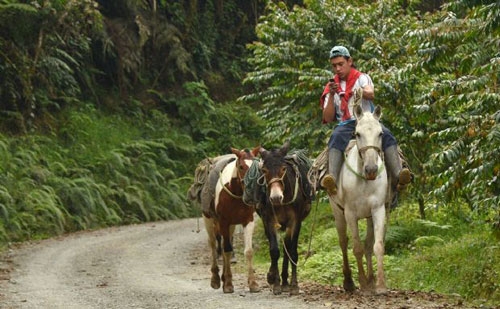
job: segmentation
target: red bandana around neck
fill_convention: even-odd
[[[347,78],[346,85],[345,93],[343,97],[341,97],[341,106],[340,108],[343,113],[343,119],[341,120],[346,120],[351,118],[351,117],[348,106],[348,102],[353,92],[353,88],[357,80],[361,74],[360,72],[353,68],[351,68],[350,72]],[[340,79],[337,73],[334,78],[336,83],[340,85]]]
[[[351,68],[348,76],[346,82],[346,88],[343,90],[344,94],[341,98],[341,104],[340,109],[343,113],[342,120],[346,120],[351,118],[348,106],[348,102],[353,92],[353,88],[357,80],[361,74],[357,69]],[[328,82],[325,87],[322,95],[320,99],[321,109],[325,105],[323,105],[326,94],[329,93]],[[334,77],[335,82],[340,86],[340,78],[337,73]],[[342,90],[338,88],[338,92],[342,92]]]

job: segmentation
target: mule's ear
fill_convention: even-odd
[[[374,118],[377,118],[375,119],[380,120],[381,116],[382,116],[382,112],[381,107],[377,105],[375,108],[374,112],[373,113]]]
[[[290,140],[286,140],[280,149],[280,153],[284,154],[283,155],[283,156],[287,154],[290,146]]]
[[[263,156],[267,155],[268,151],[264,148],[261,146],[259,148],[259,153],[261,157],[265,157]]]
[[[363,111],[361,106],[359,105],[355,105],[354,109],[354,113],[357,119],[361,119],[363,115]]]

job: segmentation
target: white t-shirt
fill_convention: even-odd
[[[340,85],[341,88],[339,92],[334,94],[333,102],[335,107],[335,117],[341,126],[342,125],[354,121],[355,117],[353,109],[354,103],[354,98],[352,95],[349,99],[348,106],[350,115],[351,115],[350,119],[343,120],[343,113],[340,108],[341,104],[341,96],[345,89],[346,85],[346,81],[341,80]],[[353,93],[356,89],[365,87],[367,85],[374,85],[369,75],[362,73],[361,74],[356,81],[353,87]],[[374,108],[373,101],[371,100],[362,99],[362,103],[361,104],[363,111],[368,111],[373,112]],[[330,93],[327,93],[325,97],[323,109],[324,107],[325,109],[329,99]]]

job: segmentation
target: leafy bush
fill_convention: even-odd
[[[48,136],[34,135],[12,138],[1,136],[0,141],[0,151],[3,157],[0,167],[0,243],[46,237],[72,231],[114,225],[193,216],[197,212],[187,203],[185,195],[190,182],[183,176],[191,172],[189,162],[196,159],[186,160],[193,148],[188,137],[174,130],[168,121],[161,121],[158,114],[138,126],[135,119],[123,116],[107,116],[93,108],[86,107],[68,112],[65,126],[58,138]]]
[[[491,234],[479,229],[450,241],[440,241],[434,245],[419,247],[415,251],[404,258],[399,258],[397,271],[388,270],[388,283],[402,289],[433,291],[446,294],[459,294],[469,300],[481,303],[498,303],[500,299],[500,248],[495,240],[491,238]],[[462,228],[466,228],[466,224],[463,224]]]

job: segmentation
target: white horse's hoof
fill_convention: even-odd
[[[376,295],[386,295],[388,292],[387,288],[377,288],[375,291]]]

